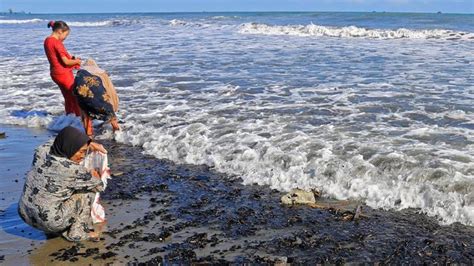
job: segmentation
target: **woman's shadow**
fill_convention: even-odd
[[[25,223],[21,218],[18,213],[18,203],[13,203],[5,210],[0,212],[0,229],[4,232],[0,232],[0,238],[15,238],[15,237],[28,239],[31,240],[44,240],[48,238],[43,232],[32,227]]]

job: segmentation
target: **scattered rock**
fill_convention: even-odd
[[[6,137],[6,132],[0,132],[0,139],[5,139]]]
[[[203,248],[207,245],[208,242],[210,242],[207,238],[207,233],[198,233],[186,239],[186,242],[191,244],[196,247]]]
[[[143,265],[162,265],[163,263],[163,258],[161,256],[157,256],[143,263]]]
[[[104,253],[99,256],[94,257],[94,259],[103,259],[103,260],[116,256],[117,254],[111,251],[107,251],[109,252]]]
[[[184,262],[188,262],[193,260],[196,259],[196,254],[192,249],[184,248],[177,248],[169,253],[169,254],[165,256],[165,259],[169,261],[176,261],[181,263]]]
[[[123,174],[123,172],[117,171],[116,172],[112,172],[111,175],[113,177],[122,176]]]
[[[168,239],[171,235],[171,232],[167,230],[165,230],[158,235],[157,235],[153,233],[146,235],[148,236],[143,237],[143,241],[150,242],[163,242]]]
[[[61,249],[58,251],[49,255],[55,257],[56,260],[65,261],[77,261],[77,260],[76,256],[79,255],[79,250],[80,248],[76,245],[66,249]]]
[[[158,253],[161,253],[167,251],[163,248],[159,247],[156,247],[152,248],[148,250],[148,254],[150,255]]]
[[[470,263],[474,250],[472,242],[473,230],[460,225],[440,227],[435,219],[417,214],[415,209],[396,212],[374,210],[355,201],[339,201],[319,198],[319,192],[295,190],[282,198],[282,193],[266,186],[242,185],[240,179],[224,178],[219,174],[194,166],[184,166],[162,161],[142,154],[140,149],[116,144],[104,143],[109,149],[114,170],[124,172],[114,177],[113,183],[103,195],[108,205],[124,215],[130,210],[132,216],[105,234],[107,240],[106,251],[81,247],[81,252],[73,250],[67,253],[78,255],[65,260],[73,261],[85,256],[98,257],[99,263],[104,258],[112,256],[115,264],[143,265],[172,264],[214,265],[219,264],[341,264],[346,262],[356,264],[388,263],[397,264]],[[143,211],[120,203],[141,201],[144,205]],[[344,216],[349,221],[356,221],[369,214],[371,218],[357,223],[343,221]],[[288,208],[284,201],[291,205],[305,204],[303,208]],[[155,206],[148,209],[148,204]],[[63,249],[58,255],[65,253]]]
[[[362,205],[357,205],[357,207],[353,210],[355,211],[346,211],[342,213],[342,220],[347,221],[356,221],[362,218],[368,218],[366,215],[362,214]]]
[[[86,249],[86,250],[83,256],[84,257],[88,257],[90,256],[99,254],[99,249],[97,248],[90,248]]]

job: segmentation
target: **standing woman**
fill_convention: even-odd
[[[44,42],[44,47],[46,55],[50,64],[50,73],[53,80],[60,88],[65,100],[65,108],[66,114],[74,114],[77,116],[81,116],[81,112],[76,98],[73,94],[74,82],[74,76],[72,70],[80,67],[81,63],[81,59],[70,55],[65,48],[63,43],[70,33],[70,27],[63,21],[50,21],[48,24],[48,28],[52,28],[52,34],[46,38]]]

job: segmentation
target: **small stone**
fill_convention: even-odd
[[[312,204],[316,203],[316,197],[320,195],[314,191],[306,191],[299,189],[293,189],[291,192],[281,197],[281,202],[284,204],[290,205],[299,204]]]
[[[113,177],[115,176],[119,176],[123,175],[123,172],[117,171],[118,172],[114,172],[110,175]]]

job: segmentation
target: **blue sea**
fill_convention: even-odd
[[[439,219],[440,224],[460,223],[474,226],[474,14],[348,13],[319,12],[305,13],[259,13],[191,13],[0,15],[0,123],[57,130],[69,124],[80,125],[76,118],[63,116],[62,95],[49,76],[49,66],[43,51],[43,39],[51,33],[46,27],[48,20],[65,20],[71,27],[71,33],[65,44],[70,53],[83,58],[92,58],[110,74],[121,100],[120,120],[124,122],[123,131],[114,136],[117,141],[142,147],[145,153],[180,163],[205,164],[233,178],[238,175],[247,184],[267,185],[285,192],[293,188],[318,189],[329,198],[362,200],[371,207],[395,210],[414,208]]]

